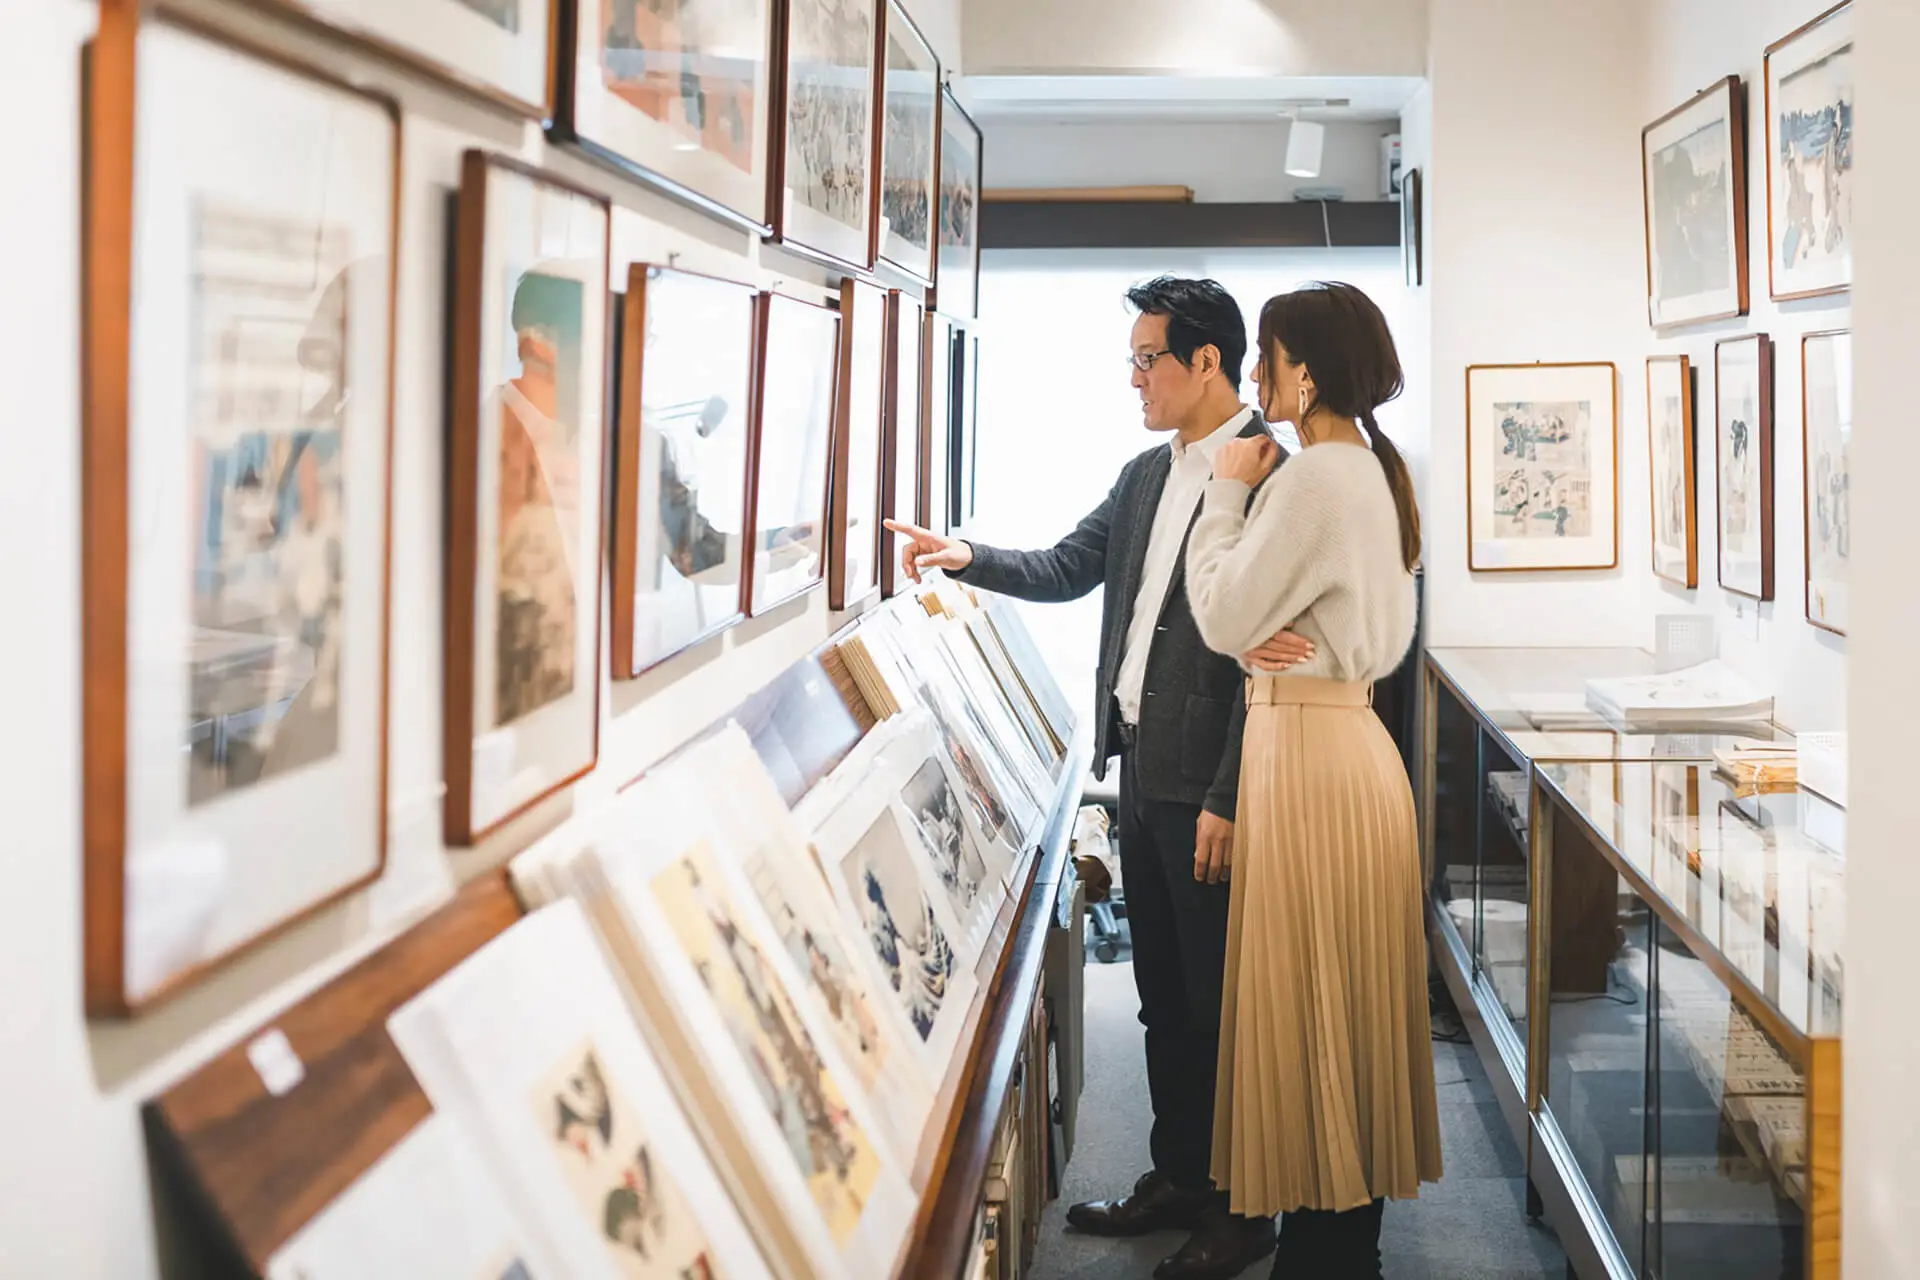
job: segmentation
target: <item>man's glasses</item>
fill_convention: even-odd
[[[1128,356],[1128,362],[1135,369],[1142,372],[1150,371],[1157,359],[1174,353],[1164,349],[1158,352],[1148,353],[1136,353]]]

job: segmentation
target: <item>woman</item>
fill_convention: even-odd
[[[1324,283],[1273,298],[1262,308],[1255,378],[1268,421],[1295,423],[1303,448],[1271,477],[1279,449],[1266,437],[1232,441],[1220,452],[1188,550],[1188,590],[1200,634],[1214,651],[1239,655],[1250,674],[1233,866],[1212,1172],[1237,1214],[1285,1214],[1275,1277],[1380,1276],[1378,1242],[1384,1197],[1411,1198],[1442,1169],[1428,1015],[1420,878],[1413,802],[1401,758],[1370,706],[1370,684],[1399,666],[1414,634],[1419,518],[1406,463],[1374,422],[1373,410],[1402,390],[1402,375],[1387,322],[1369,298],[1351,285]],[[1263,644],[1285,628],[1312,642],[1312,656],[1283,670]]]

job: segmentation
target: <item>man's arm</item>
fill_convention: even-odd
[[[1035,602],[1063,602],[1084,596],[1104,582],[1107,551],[1119,486],[1117,482],[1106,498],[1069,533],[1051,548],[1034,551],[1014,551],[973,542],[971,563],[953,574],[959,580],[976,587]]]
[[[1236,697],[1233,703],[1220,764],[1203,802],[1204,810],[1230,822],[1235,821],[1243,739],[1246,719],[1246,702],[1244,697]]]

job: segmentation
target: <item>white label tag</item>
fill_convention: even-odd
[[[255,1039],[247,1048],[247,1055],[270,1095],[277,1098],[287,1094],[304,1080],[304,1067],[282,1031],[276,1028]]]

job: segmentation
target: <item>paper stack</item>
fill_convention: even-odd
[[[1774,700],[1717,659],[1672,672],[1647,676],[1588,680],[1585,687],[1588,707],[1612,721],[1637,729],[1673,728],[1705,724],[1770,722]]]

